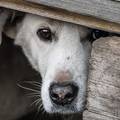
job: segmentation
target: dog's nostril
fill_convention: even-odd
[[[50,87],[50,95],[52,102],[58,105],[63,105],[61,106],[69,104],[76,98],[78,90],[78,87],[72,84],[63,85],[61,84],[52,84]]]
[[[70,98],[72,98],[73,94],[74,93],[68,93],[68,95],[67,93],[65,97],[69,99]]]

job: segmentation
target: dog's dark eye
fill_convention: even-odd
[[[100,30],[94,29],[91,34],[91,41],[93,41],[100,38],[101,37],[105,37],[109,36],[109,32],[104,31]]]
[[[42,28],[38,30],[37,33],[38,36],[45,41],[52,41],[52,33],[50,29],[48,28]]]

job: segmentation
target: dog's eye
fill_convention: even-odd
[[[94,29],[91,34],[91,41],[93,41],[100,38],[101,37],[105,37],[109,36],[109,32],[104,31],[100,30]]]
[[[52,41],[52,33],[50,29],[48,28],[42,28],[37,31],[37,35],[45,41]]]

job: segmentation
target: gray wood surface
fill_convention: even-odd
[[[92,16],[106,20],[118,23],[120,23],[120,2],[113,0],[26,0],[29,1],[37,3],[42,4],[53,7],[64,9],[68,11],[74,12],[80,14]]]
[[[90,65],[91,63],[90,69],[88,89],[88,112],[87,110],[84,114],[84,119],[82,120],[120,120],[120,37],[108,37],[106,38],[102,38],[94,42],[91,56]]]
[[[91,65],[89,81],[88,104],[88,109],[84,114],[84,119],[82,120],[120,120],[120,38],[114,37],[113,38],[109,38],[101,39],[95,42],[93,46],[93,49],[91,57]],[[96,18],[79,15],[59,10],[52,9],[48,7],[43,6],[29,3],[22,0],[0,0],[0,6],[26,12],[35,14],[60,20],[66,21],[74,23],[91,27],[96,28],[104,29],[104,30],[120,32],[120,28],[119,24],[114,23],[97,19]]]
[[[56,9],[38,4],[34,4],[30,2],[26,2],[25,0],[0,0],[0,6],[3,7],[4,7],[17,10],[30,13],[43,16],[46,17],[52,18],[55,19],[69,22],[74,23],[80,25],[86,26],[88,27],[95,28],[108,31],[113,32],[120,33],[120,24],[107,21],[95,18],[96,17],[87,16],[79,14],[72,13],[64,10]]]

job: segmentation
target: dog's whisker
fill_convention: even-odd
[[[36,84],[41,85],[41,83],[36,81],[24,81],[24,83]]]
[[[39,108],[43,107],[42,103],[41,105],[40,103]]]
[[[39,112],[40,110],[43,115],[46,111],[44,110],[43,105],[39,108],[38,109]]]
[[[36,100],[34,101],[29,105],[32,106],[36,103]]]
[[[43,106],[42,102],[38,107],[38,111],[40,111],[44,109]]]
[[[37,87],[38,87],[39,90],[41,87],[41,85],[35,84],[31,84],[33,85]]]
[[[41,88],[41,84],[37,83],[39,82],[29,81],[25,81],[22,83],[32,84],[30,85],[37,87],[35,88],[40,89]]]
[[[36,95],[40,95],[41,97],[41,93],[38,91],[39,92],[35,92],[31,91],[33,92],[26,94],[29,96]]]
[[[27,90],[35,92],[40,92],[38,90],[26,87],[19,84],[17,84],[19,87],[24,89]]]
[[[33,92],[35,91],[32,92],[27,95],[34,95],[35,94],[40,95],[41,94],[40,91],[35,92],[37,91]]]
[[[42,103],[42,100],[40,99],[36,102],[36,106],[40,106],[38,105]]]
[[[40,103],[40,99],[36,99],[35,101],[31,103],[31,107],[32,106],[35,104],[37,106],[39,100]]]
[[[41,96],[39,92],[38,93],[34,92],[35,93],[30,93],[26,95],[31,96],[35,96],[33,95]]]
[[[38,106],[39,106],[39,103],[41,103],[41,100],[37,100],[39,101],[36,101],[35,105]]]
[[[36,97],[40,97],[40,95],[29,95],[28,97],[32,98]]]

